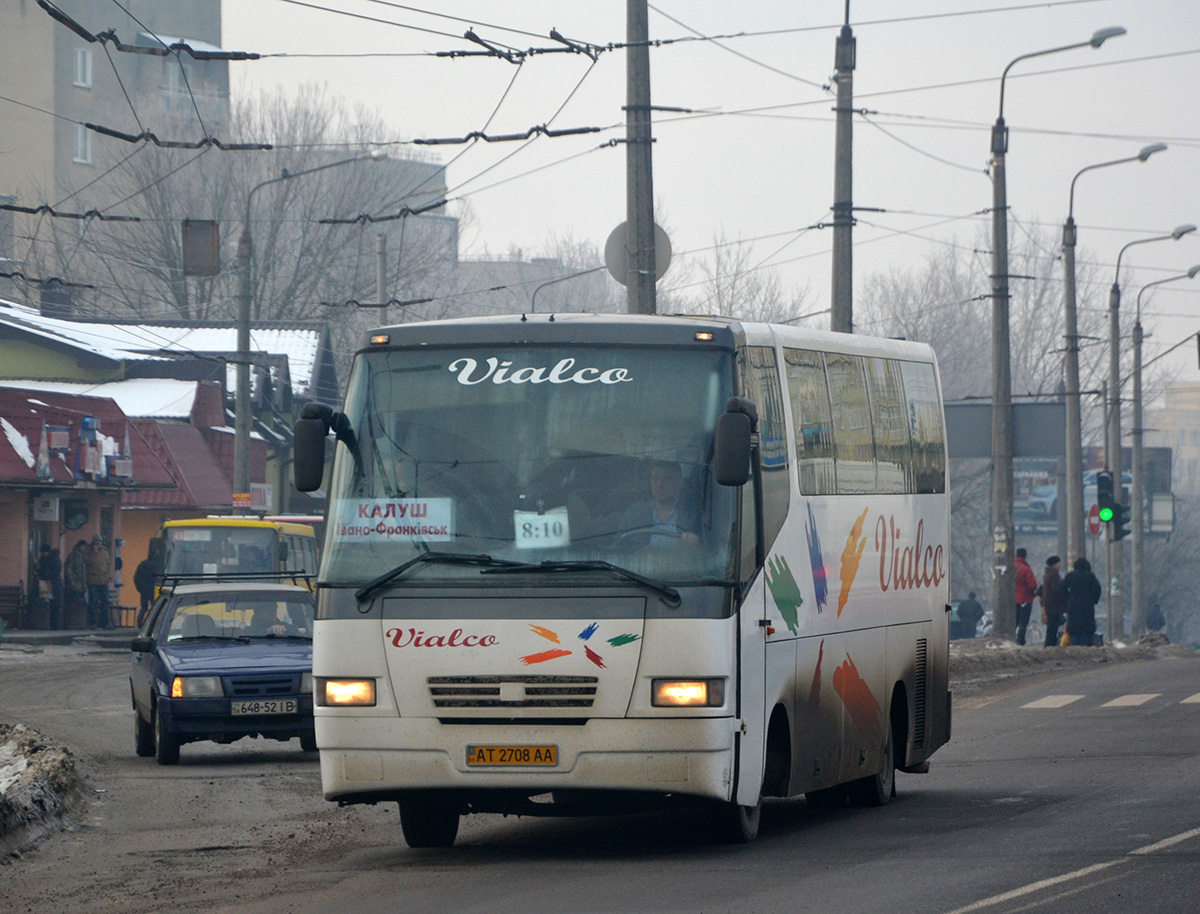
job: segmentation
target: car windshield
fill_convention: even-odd
[[[228,591],[181,595],[174,599],[162,623],[167,642],[198,640],[299,638],[311,641],[314,610],[314,604],[310,595],[284,591],[259,590],[246,592]]]
[[[710,467],[715,423],[732,391],[732,354],[722,351],[571,346],[562,347],[379,351],[358,358],[351,380],[330,495],[329,531],[321,578],[329,583],[359,583],[373,579],[427,551],[484,555],[528,564],[604,561],[663,582],[726,579],[731,575],[730,535],[738,490],[716,485]],[[479,579],[480,568],[469,563],[424,563],[415,573],[420,581]]]

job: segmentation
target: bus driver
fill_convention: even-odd
[[[686,506],[680,506],[679,501],[683,485],[683,475],[679,464],[672,461],[658,460],[651,465],[649,476],[650,500],[638,503],[627,509],[622,518],[621,529],[635,534],[642,533],[641,537],[633,538],[636,545],[657,547],[679,543],[698,545],[700,541],[696,531],[700,525]]]

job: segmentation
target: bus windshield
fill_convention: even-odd
[[[474,347],[385,350],[359,356],[351,377],[330,492],[329,528],[321,578],[328,583],[366,581],[427,552],[485,555],[536,565],[603,561],[665,582],[728,580],[732,575],[731,543],[737,491],[716,485],[710,467],[715,423],[732,391],[733,354],[723,351],[572,346],[550,347]],[[477,579],[480,568],[457,562],[424,562],[414,574],[422,581]]]

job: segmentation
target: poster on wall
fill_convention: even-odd
[[[40,522],[57,522],[59,518],[59,495],[41,495],[32,497],[32,520]]]

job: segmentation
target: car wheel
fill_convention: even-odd
[[[142,718],[141,712],[135,709],[135,743],[137,757],[150,757],[156,755],[156,748],[154,728]]]
[[[300,741],[300,745],[303,752],[316,752],[318,749],[315,733],[301,734]]]
[[[420,794],[411,794],[398,801],[402,831],[406,842],[411,848],[451,847],[456,838],[460,820],[459,812],[444,801]]]
[[[173,765],[178,763],[180,755],[180,741],[177,735],[167,732],[163,723],[162,716],[156,712],[155,716],[154,731],[155,753],[157,762],[162,765]]]

